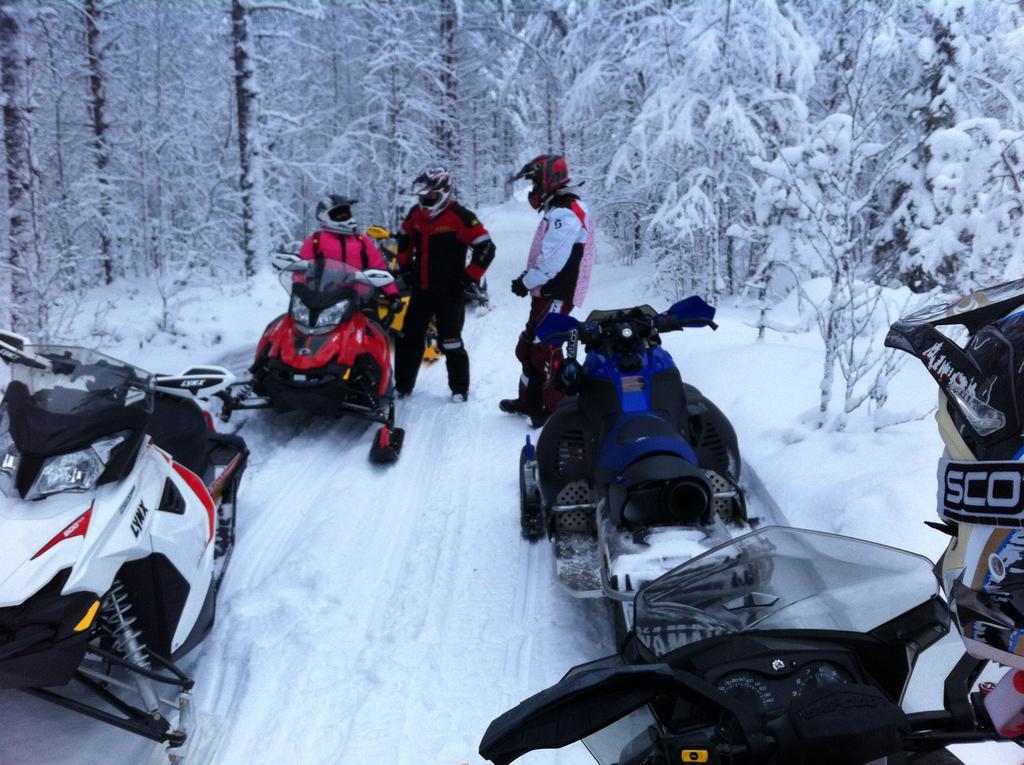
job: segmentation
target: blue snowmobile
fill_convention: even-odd
[[[557,313],[546,317],[536,332],[539,341],[568,348],[556,372],[567,394],[545,425],[535,447],[528,436],[520,460],[521,520],[523,537],[535,542],[547,533],[554,546],[557,574],[562,584],[576,597],[609,597],[627,603],[641,585],[707,549],[730,539],[739,530],[749,530],[745,496],[739,482],[741,463],[735,431],[721,411],[695,387],[683,382],[670,354],[661,346],[661,334],[695,327],[715,327],[715,309],[694,295],[659,314],[649,305],[591,313],[584,322]],[[580,342],[588,353],[581,367],[576,357]]]

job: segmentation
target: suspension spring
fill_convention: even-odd
[[[119,580],[115,580],[111,588],[104,599],[101,609],[101,618],[106,629],[112,638],[114,651],[120,654],[129,662],[146,669],[151,669],[149,653],[142,639],[142,632],[134,626],[137,619],[131,614],[132,605],[128,596]]]

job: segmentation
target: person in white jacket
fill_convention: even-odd
[[[584,300],[595,253],[593,224],[586,207],[576,194],[569,190],[570,179],[565,158],[558,155],[540,155],[526,164],[514,178],[526,178],[534,182],[529,197],[530,204],[543,215],[530,251],[526,270],[511,283],[512,292],[521,297],[531,296],[530,315],[516,347],[516,354],[522,365],[518,396],[513,399],[504,399],[498,404],[502,411],[529,416],[534,427],[542,426],[563,395],[555,384],[562,359],[561,351],[536,341],[536,329],[545,316],[551,312],[567,314]]]

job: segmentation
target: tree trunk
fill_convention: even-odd
[[[822,334],[825,344],[825,354],[822,378],[820,384],[819,420],[818,427],[824,427],[827,419],[833,391],[835,368],[839,353],[838,330],[836,325],[839,318],[837,307],[840,289],[840,276],[838,269],[834,269],[832,277],[832,287],[824,305],[820,308],[825,314],[818,319],[825,322],[825,328]]]
[[[102,18],[103,7],[95,0],[86,0],[84,8],[86,21],[87,64],[89,79],[89,96],[88,109],[91,119],[93,159],[96,173],[99,252],[105,283],[110,284],[113,279],[109,218],[110,210],[110,193],[107,169],[110,157],[110,151],[106,136],[108,127],[104,115],[106,102],[102,61],[100,22]]]
[[[444,162],[450,167],[459,158],[457,142],[458,135],[457,122],[458,117],[457,102],[457,89],[455,39],[456,11],[454,0],[446,0],[442,3],[444,10],[441,18],[442,62],[441,82],[442,88],[442,118],[438,128],[438,147],[444,158]]]
[[[9,305],[11,326],[16,331],[23,331],[31,334],[39,329],[39,317],[30,304],[29,274],[32,243],[31,202],[33,179],[28,143],[29,119],[29,99],[26,90],[26,65],[21,27],[15,15],[15,7],[0,4],[0,91],[3,97],[4,144],[6,160],[8,243],[7,267],[10,282]]]
[[[246,276],[255,275],[257,258],[268,254],[268,235],[265,222],[265,205],[259,132],[258,93],[254,79],[254,62],[248,28],[248,12],[242,0],[232,0],[232,33],[240,172],[239,185],[242,197],[242,212],[244,265]]]

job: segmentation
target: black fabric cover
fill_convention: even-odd
[[[126,430],[140,432],[145,429],[147,414],[143,409],[113,403],[108,407],[96,407],[83,414],[52,413],[39,406],[23,383],[13,380],[8,387],[4,400],[7,404],[11,435],[19,451],[27,455],[46,457],[74,452],[87,447],[101,438]]]
[[[132,468],[149,415],[142,406],[124,406],[114,403],[107,407],[93,407],[84,414],[62,413],[58,414],[48,411],[35,400],[24,383],[11,381],[5,395],[12,439],[22,455],[16,485],[22,496],[26,495],[36,479],[47,458],[84,449],[99,439],[124,431],[134,434],[113,451],[106,468],[98,481],[99,485],[118,480]]]
[[[147,428],[147,432],[157,446],[171,454],[175,461],[202,477],[208,464],[207,456],[209,449],[208,429],[202,411],[196,403],[175,397],[158,395],[155,401],[155,407]]]

